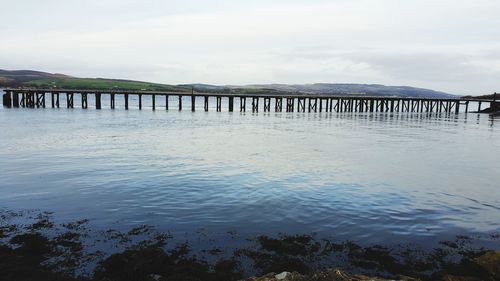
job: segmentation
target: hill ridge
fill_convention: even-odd
[[[233,92],[239,94],[266,93],[336,94],[354,94],[378,96],[425,97],[439,98],[456,97],[456,95],[427,89],[407,86],[389,86],[378,84],[336,83],[329,83],[325,82],[300,84],[285,84],[281,83],[261,84],[235,85],[214,85],[199,83],[173,85],[125,79],[95,78],[82,78],[56,73],[51,73],[33,70],[6,70],[0,69],[0,87],[28,87],[51,88],[62,88],[75,89],[79,88],[90,89],[99,89],[101,90],[112,89],[145,90],[174,91],[185,92],[195,88],[195,91],[218,92]]]

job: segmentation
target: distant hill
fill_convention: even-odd
[[[314,83],[316,84],[293,85],[285,84],[249,85],[246,87],[255,88],[263,88],[281,91],[306,93],[315,94],[321,93],[326,94],[356,94],[372,96],[394,96],[417,97],[431,97],[435,98],[444,97],[457,97],[447,93],[426,89],[404,86],[388,86],[376,84],[343,84],[321,83]]]
[[[147,90],[170,91],[180,92],[191,91],[190,86],[189,88],[178,86],[154,83],[138,81],[118,79],[92,78],[80,78],[59,74],[55,74],[43,72],[27,70],[17,70],[13,71],[5,70],[0,70],[0,87],[26,87],[49,88],[78,89],[117,89],[140,90]]]
[[[0,86],[17,86],[29,81],[43,79],[51,79],[68,78],[71,77],[66,75],[60,74],[55,74],[37,71],[29,70],[12,70],[14,71],[4,70],[0,69]]]
[[[28,70],[16,70],[12,71],[0,69],[0,87],[35,87],[42,88],[87,89],[117,89],[140,90],[174,91],[181,92],[191,91],[192,87],[196,92],[222,92],[238,94],[255,94],[259,93],[276,94],[325,94],[348,95],[356,94],[370,96],[425,97],[436,98],[457,97],[450,94],[431,90],[404,86],[387,86],[375,84],[335,84],[327,83],[305,84],[259,84],[239,86],[227,85],[191,84],[171,85],[130,80],[95,78],[82,78],[74,77],[62,74],[57,74]]]

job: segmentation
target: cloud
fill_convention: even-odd
[[[6,22],[16,22],[0,29],[0,63],[3,68],[34,68],[77,75],[118,77],[170,83],[200,82],[226,84],[270,83],[355,82],[421,86],[459,93],[468,93],[492,91],[498,86],[495,76],[499,74],[500,19],[496,13],[500,8],[500,2],[493,0],[400,1],[396,0],[274,1],[156,1],[59,1],[49,0],[43,2],[26,0],[6,3],[7,12],[0,12]]]

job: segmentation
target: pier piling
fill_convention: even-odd
[[[10,108],[12,106],[11,99],[11,93],[9,92],[7,92],[3,94],[3,106]]]
[[[240,112],[246,112],[246,97],[240,97]]]
[[[101,109],[101,93],[96,93],[95,96],[95,103],[96,109]]]
[[[229,96],[228,99],[228,108],[229,112],[233,112],[234,108],[234,98],[233,96]]]

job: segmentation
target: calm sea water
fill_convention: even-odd
[[[0,207],[10,209],[36,209],[53,212],[58,221],[66,221],[85,218],[98,227],[131,227],[146,223],[174,233],[205,231],[215,233],[234,231],[244,235],[286,233],[316,233],[371,243],[388,243],[396,241],[430,241],[464,234],[500,231],[500,120],[485,115],[469,114],[454,115],[341,113],[265,113],[165,111],[109,109],[5,109],[0,110]]]

